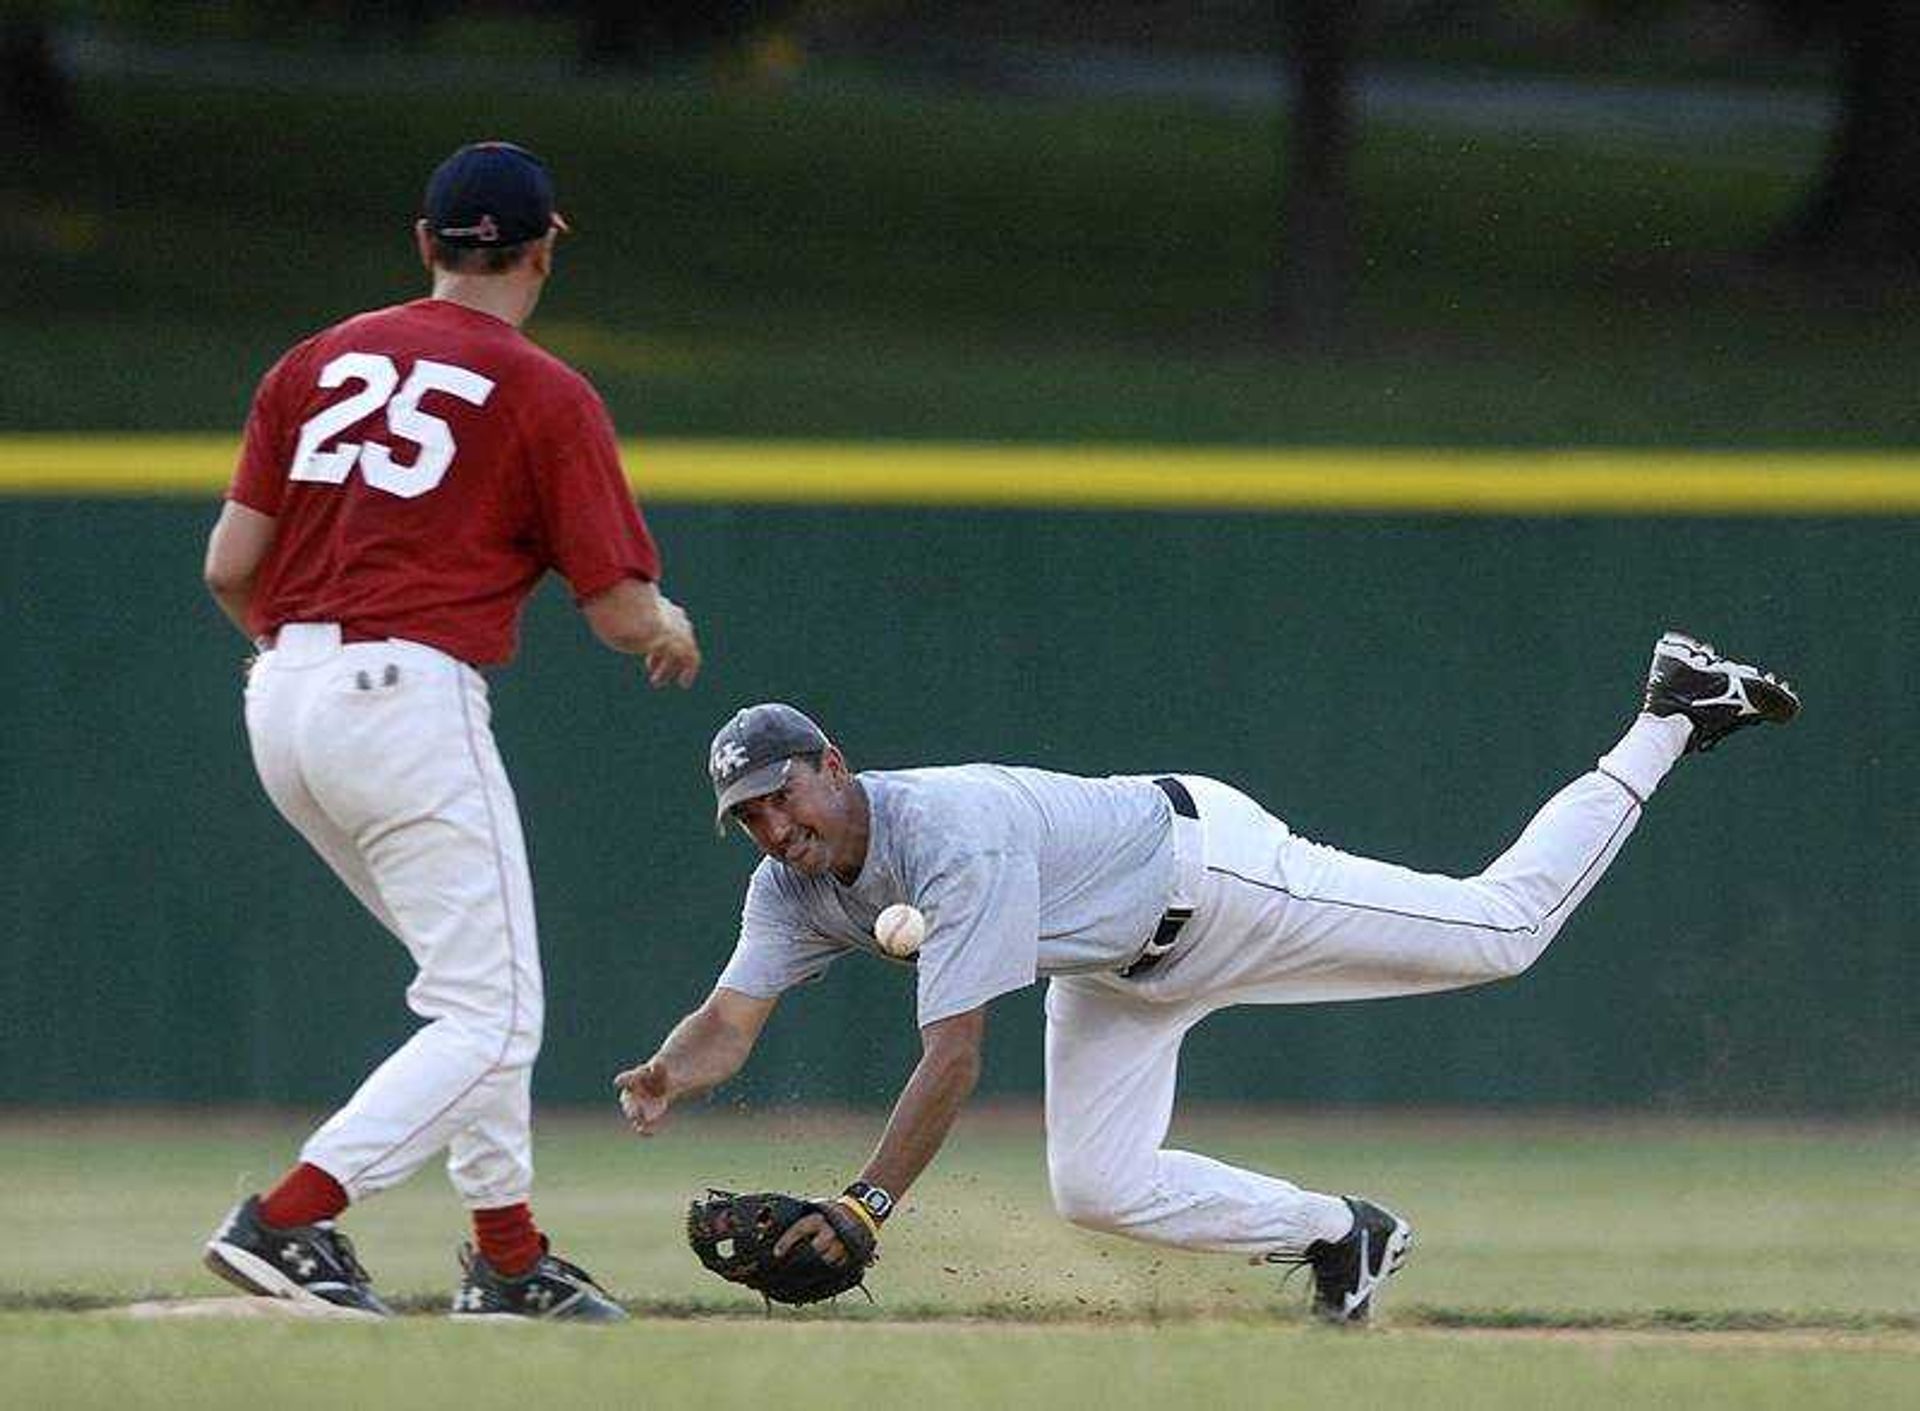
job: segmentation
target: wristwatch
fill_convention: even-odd
[[[856,1181],[845,1188],[843,1195],[858,1203],[877,1223],[884,1222],[894,1210],[894,1198],[886,1190],[865,1181]]]

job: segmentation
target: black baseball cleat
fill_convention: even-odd
[[[1363,1199],[1344,1197],[1355,1218],[1351,1232],[1339,1241],[1315,1241],[1305,1252],[1304,1261],[1312,1270],[1314,1282],[1312,1314],[1323,1321],[1341,1325],[1365,1324],[1370,1318],[1375,1293],[1403,1264],[1412,1243],[1412,1226],[1391,1211]]]
[[[628,1321],[629,1315],[583,1269],[550,1253],[542,1235],[542,1256],[532,1269],[513,1279],[498,1273],[472,1245],[463,1245],[458,1254],[464,1273],[462,1283],[454,1297],[450,1311],[454,1318],[515,1318],[608,1323]]]
[[[1644,710],[1656,716],[1685,715],[1694,725],[1686,748],[1687,752],[1712,750],[1726,736],[1751,725],[1790,722],[1800,711],[1800,701],[1789,683],[1761,668],[1725,658],[1710,644],[1676,631],[1667,631],[1656,644],[1644,697]]]
[[[392,1310],[373,1292],[369,1274],[359,1262],[350,1241],[329,1222],[282,1228],[268,1225],[259,1217],[260,1197],[253,1194],[236,1206],[205,1246],[204,1263],[211,1272],[249,1293],[298,1301],[321,1302],[371,1315],[392,1316]]]

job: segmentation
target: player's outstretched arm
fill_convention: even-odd
[[[277,524],[276,518],[229,500],[210,534],[203,567],[203,580],[223,612],[243,634],[248,634],[247,615],[257,572],[274,540]]]
[[[880,1141],[859,1177],[899,1197],[911,1186],[937,1153],[979,1080],[986,1012],[984,1006],[925,1025],[922,1029],[923,1055],[897,1100]]]
[[[856,1183],[881,1188],[897,1202],[927,1166],[943,1144],[978,1080],[985,1027],[985,1006],[922,1026],[923,1055],[897,1100],[881,1139]],[[782,1255],[796,1243],[807,1238],[829,1264],[840,1264],[849,1256],[843,1239],[830,1220],[812,1214],[791,1226],[776,1244],[775,1254]],[[873,1236],[878,1234],[877,1222],[864,1216]]]
[[[664,1124],[669,1110],[680,1099],[699,1095],[727,1080],[745,1063],[777,1000],[756,998],[724,987],[717,987],[706,1001],[678,1023],[651,1058],[614,1076],[613,1083],[623,1113],[637,1135],[651,1136]]]
[[[701,653],[690,618],[680,606],[660,592],[655,584],[636,579],[628,579],[581,604],[581,610],[595,636],[612,650],[645,658],[650,685],[676,684],[684,688],[692,684],[701,666]]]

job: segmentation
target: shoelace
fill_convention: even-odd
[[[1284,1293],[1300,1270],[1312,1267],[1312,1260],[1304,1253],[1290,1254],[1275,1251],[1249,1258],[1249,1263],[1255,1265],[1269,1265],[1283,1267],[1286,1271],[1279,1286],[1279,1291]]]
[[[328,1229],[324,1232],[332,1246],[338,1262],[353,1281],[361,1285],[371,1285],[371,1275],[358,1259],[354,1246],[346,1234],[336,1229]]]
[[[592,1288],[604,1296],[611,1297],[587,1271],[558,1256],[553,1255],[549,1252],[543,1256],[542,1264],[551,1266],[562,1275]]]

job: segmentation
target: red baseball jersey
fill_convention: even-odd
[[[451,302],[425,299],[353,317],[295,346],[266,374],[256,394],[229,499],[277,519],[275,539],[258,573],[248,627],[261,635],[289,622],[337,622],[354,634],[421,641],[475,665],[511,660],[523,601],[549,567],[564,575],[579,602],[631,578],[657,580],[660,557],[622,473],[610,416],[587,380],[502,320]]]

